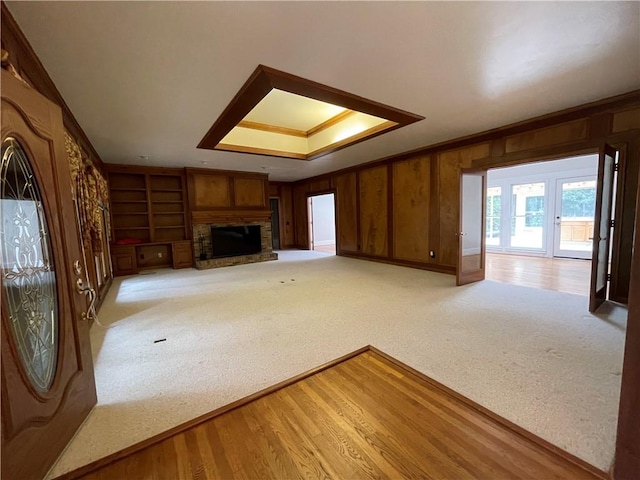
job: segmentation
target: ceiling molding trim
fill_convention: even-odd
[[[337,124],[349,117],[355,115],[357,112],[348,109],[310,129],[306,132],[306,136],[308,137],[312,136]]]
[[[251,129],[292,136],[304,138],[308,138],[308,132],[300,130],[290,128],[250,121],[243,120],[237,124],[237,127],[247,128]]]
[[[239,125],[254,107],[273,89],[280,90],[345,108],[351,112],[337,115],[304,133],[307,137],[329,128],[352,115],[359,112],[386,120],[384,129],[368,129],[374,136],[423,120],[422,116],[377,102],[300,77],[265,66],[259,65],[204,136],[197,147],[201,149],[234,151],[301,159],[302,154],[279,151],[268,151],[272,153],[260,153],[263,149],[244,146],[240,148],[221,142],[229,132]],[[346,141],[340,141],[322,148],[322,154],[317,150],[303,157],[308,160],[324,155],[366,139],[361,132]],[[274,133],[289,134],[284,131],[274,131]],[[265,128],[258,128],[265,131],[272,131]]]

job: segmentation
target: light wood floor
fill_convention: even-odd
[[[334,244],[330,244],[332,245],[328,245],[314,246],[314,250],[327,253],[336,254],[336,245]]]
[[[500,282],[582,295],[589,295],[591,271],[591,261],[585,260],[554,258],[549,258],[486,253],[486,278],[492,280]]]
[[[198,425],[83,477],[88,480],[137,479],[281,479],[308,478],[337,479],[383,478],[464,479],[590,479],[599,477],[511,429],[426,379],[418,376],[375,351],[368,350],[338,364]]]

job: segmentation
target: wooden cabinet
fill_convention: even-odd
[[[135,246],[113,246],[111,250],[112,262],[114,273],[117,276],[137,273],[136,256]]]
[[[180,268],[187,268],[193,266],[193,255],[192,246],[190,241],[185,241],[181,242],[173,242],[172,246],[172,250],[173,268],[177,269]]]
[[[122,275],[136,273],[141,269],[165,267],[184,268],[192,265],[192,258],[187,259],[186,255],[191,253],[190,229],[187,212],[187,201],[185,177],[182,169],[168,169],[109,165],[108,176],[111,199],[112,229],[112,257],[115,275]],[[179,267],[175,267],[174,242],[179,242]]]

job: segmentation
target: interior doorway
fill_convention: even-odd
[[[309,230],[310,246],[312,250],[335,255],[336,251],[335,203],[335,197],[334,193],[328,193],[308,197],[309,221]]]
[[[487,177],[484,223],[486,252],[486,278],[502,282],[592,296],[590,310],[597,308],[595,296],[602,300],[606,297],[607,275],[610,271],[611,233],[617,175],[614,168],[616,152],[606,148],[599,154],[584,155],[488,170]]]

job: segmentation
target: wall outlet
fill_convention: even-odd
[[[163,256],[163,255],[160,251],[158,254],[158,258],[162,258]]]
[[[435,258],[435,251],[431,250],[429,253],[429,254],[431,258]]]

